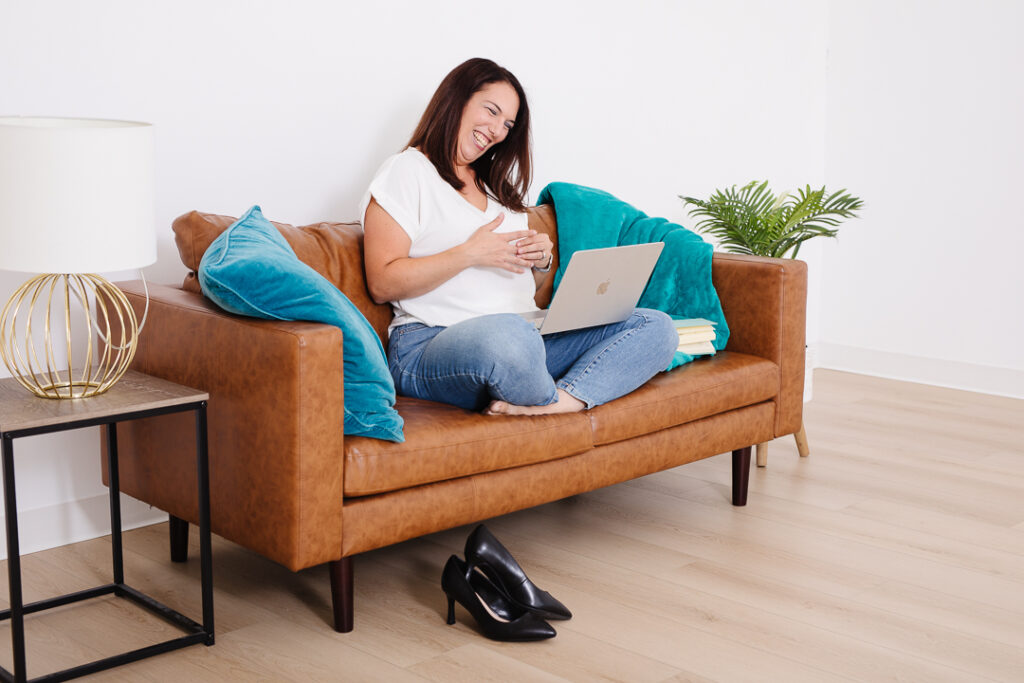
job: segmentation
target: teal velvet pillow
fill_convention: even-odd
[[[266,319],[315,321],[338,326],[343,332],[344,409],[344,433],[400,442],[404,441],[402,419],[394,408],[396,394],[381,342],[368,321],[340,290],[312,268],[300,261],[284,237],[262,214],[259,206],[254,206],[213,241],[201,260],[198,276],[204,294],[222,308],[232,313]]]

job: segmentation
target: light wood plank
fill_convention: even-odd
[[[414,666],[412,670],[428,680],[443,682],[456,680],[467,681],[479,681],[483,683],[505,683],[509,681],[535,681],[539,683],[557,683],[567,679],[549,674],[524,661],[522,656],[507,656],[489,648],[476,644],[469,644]],[[532,644],[532,649],[546,646],[547,643]]]
[[[1024,583],[1024,566],[1021,562],[1021,554],[1003,547],[993,548],[974,542],[952,539],[942,535],[929,533],[919,529],[909,529],[894,523],[891,516],[884,519],[876,519],[843,511],[808,511],[804,505],[775,497],[753,494],[742,512],[763,519],[804,528],[813,533],[818,533],[824,524],[829,535],[881,549],[894,551],[931,561],[958,567],[972,569],[995,578],[1004,578]],[[706,489],[702,491],[689,491],[679,495],[714,508],[720,500],[716,490]],[[1001,530],[988,524],[982,528]]]
[[[889,500],[867,500],[846,508],[848,515],[881,521],[931,535],[940,536],[988,549],[992,549],[1024,556],[1024,536],[1014,529],[966,518],[951,512],[922,508]]]
[[[702,563],[696,563],[682,568],[671,579],[693,590],[726,596],[752,608],[823,629],[835,635],[824,638],[831,641],[848,639],[877,647],[870,664],[852,660],[847,668],[865,680],[879,680],[888,677],[913,679],[922,675],[926,665],[917,658],[927,659],[934,667],[926,679],[935,681],[937,677],[966,680],[972,677],[1008,680],[1024,680],[1024,651],[1018,645],[994,641],[989,638],[966,634],[958,628],[925,622],[915,617],[866,605],[859,599],[841,599],[821,594],[811,595],[801,586],[763,580],[755,574]],[[879,587],[868,592],[883,593]]]
[[[1022,632],[1020,614],[985,605],[969,599],[957,598],[909,584],[897,582],[889,582],[863,592],[856,597],[858,603],[883,609],[892,614],[909,617],[925,626],[935,625],[1013,647],[1019,651],[1022,647]]]

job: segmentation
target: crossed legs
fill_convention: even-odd
[[[446,328],[411,324],[394,329],[389,346],[389,365],[400,394],[450,403],[471,410],[487,409],[489,414],[534,414],[575,411],[599,405],[630,392],[667,367],[677,346],[677,336],[670,318],[662,312],[638,308],[626,321],[609,325],[541,336],[529,322],[512,313],[477,317]]]

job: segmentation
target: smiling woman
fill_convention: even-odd
[[[530,113],[524,89],[512,73],[489,60],[472,58],[449,73],[435,92],[408,144],[424,153],[433,163],[444,180],[464,193],[469,188],[482,199],[489,187],[498,203],[515,211],[525,211],[525,199],[531,180]]]
[[[670,363],[679,339],[667,314],[639,308],[621,323],[542,336],[520,313],[537,312],[534,296],[551,267],[553,242],[549,236],[529,229],[525,209],[531,174],[530,116],[526,93],[513,74],[488,59],[471,59],[455,68],[439,84],[405,150],[384,161],[362,200],[366,276],[370,294],[377,302],[391,302],[395,316],[389,328],[389,367],[399,394],[438,401],[493,414],[535,414],[578,411],[596,406],[633,391]]]

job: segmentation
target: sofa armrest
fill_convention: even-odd
[[[227,314],[200,295],[165,286],[150,285],[150,309],[131,368],[210,393],[208,412],[212,531],[295,570],[340,558],[342,533],[343,449],[343,398],[342,331],[332,325],[258,320]],[[170,415],[126,424],[118,429],[122,491],[191,522],[198,520],[194,467],[194,434],[190,415]],[[118,283],[140,316],[145,304],[144,291],[140,282]]]
[[[713,257],[712,276],[731,334],[726,350],[756,355],[773,361],[780,367],[780,386],[776,399],[775,437],[797,432],[802,424],[805,359],[807,265],[802,261],[751,256],[716,252]]]

